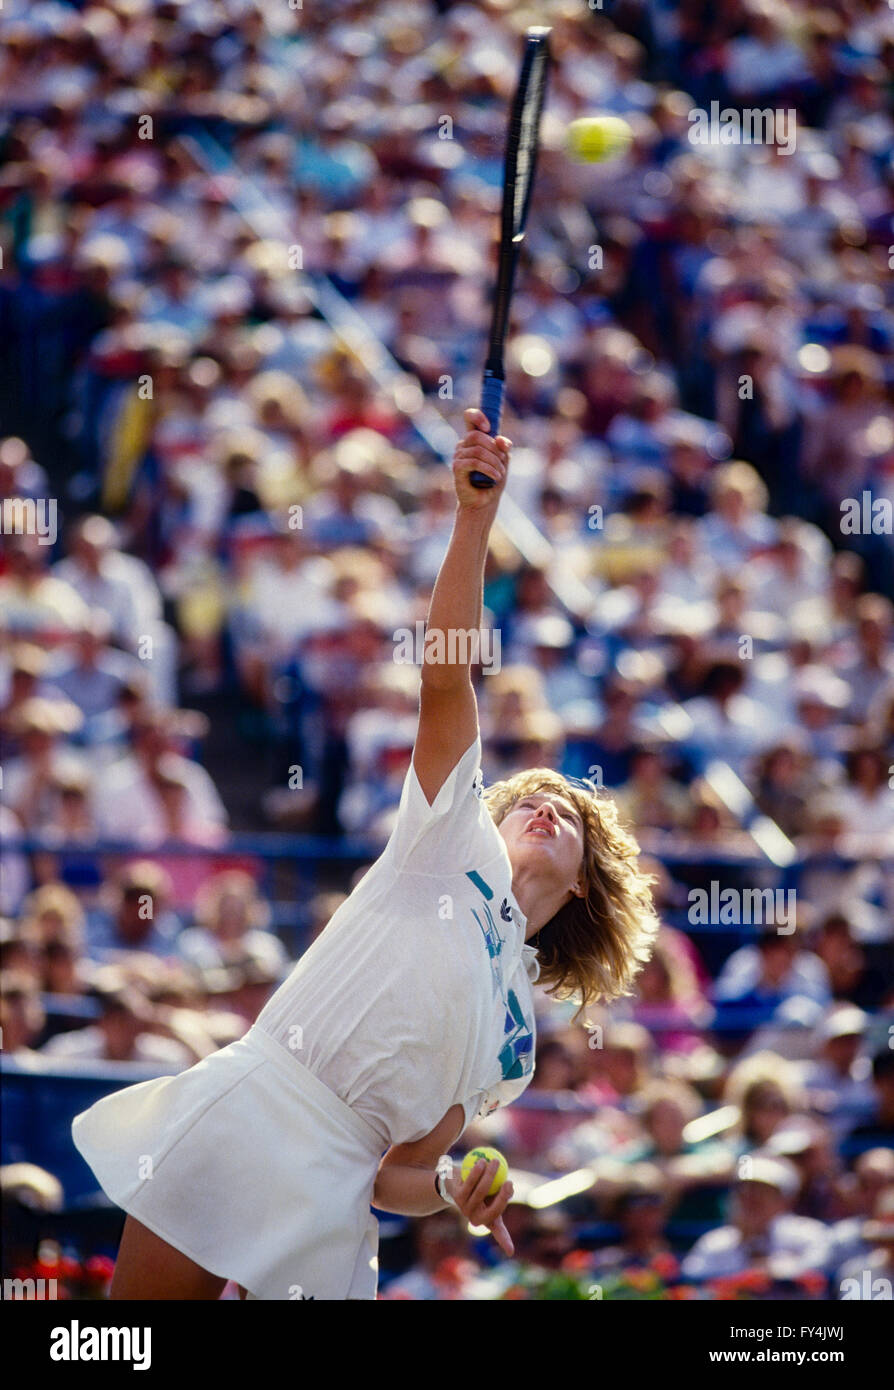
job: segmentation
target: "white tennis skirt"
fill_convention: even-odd
[[[373,1128],[277,1042],[253,1026],[245,1036],[179,1074],[133,1085],[100,1100],[73,1120],[73,1140],[111,1200],[210,1273],[239,1282],[255,1300],[376,1299],[378,1224],[369,1207],[379,1160],[388,1145]]]

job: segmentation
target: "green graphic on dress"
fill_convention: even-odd
[[[499,963],[499,958],[503,948],[504,940],[500,934],[493,916],[485,903],[482,908],[487,921],[487,927],[483,923],[478,913],[473,907],[472,911],[482,933],[487,951],[491,969],[492,983],[495,995],[502,991],[502,976]]]
[[[476,909],[471,910],[482,933],[490,962],[494,994],[502,997],[504,1008],[504,1042],[498,1057],[503,1080],[519,1079],[533,1071],[533,1037],[516,994],[512,989],[505,989],[500,961],[505,940],[500,933],[496,922],[485,900],[482,906],[486,927]],[[472,870],[466,874],[479,890],[489,898],[493,898],[493,890]]]
[[[468,871],[467,876],[479,890],[488,902],[493,896],[493,890],[479,874],[475,871]]]
[[[503,1080],[522,1078],[533,1069],[533,1039],[515,992],[510,988],[506,998],[506,1015],[504,1027],[507,1035],[499,1055]]]

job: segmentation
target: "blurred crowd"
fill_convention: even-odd
[[[498,659],[475,667],[487,781],[546,764],[610,789],[652,860],[665,928],[636,992],[585,1031],[543,997],[533,1103],[489,1118],[472,1137],[499,1144],[520,1176],[511,1214],[519,1260],[500,1264],[447,1214],[383,1228],[386,1297],[527,1297],[526,1265],[599,1283],[634,1272],[676,1289],[753,1275],[838,1298],[848,1278],[892,1279],[892,912],[894,908],[894,315],[891,303],[894,10],[867,0],[613,3],[610,15],[573,0],[260,6],[249,0],[99,0],[77,4],[5,0],[0,16],[0,499],[53,500],[59,536],[0,536],[0,819],[4,1053],[29,1068],[137,1063],[179,1070],[239,1035],[364,869],[302,903],[300,940],[281,934],[276,887],[238,840],[245,827],[356,837],[374,855],[389,836],[416,732],[418,669],[396,658],[396,636],[423,620],[454,517],[451,475],[412,422],[424,404],[459,427],[462,407],[477,400],[499,205],[505,120],[524,26],[550,22],[555,54],[532,219],[519,278],[503,429],[514,441],[508,493],[551,545],[536,563],[502,530],[491,545],[483,600]],[[692,143],[690,114],[712,106],[795,111],[796,146]],[[692,894],[715,885],[795,892],[791,933],[692,917]],[[597,109],[623,116],[635,132],[629,153],[605,165],[573,164],[562,148],[566,122]],[[322,311],[321,284],[355,319],[347,340]],[[400,374],[388,386],[366,344],[385,345]],[[213,722],[224,705],[240,719],[216,745]],[[862,529],[842,524],[853,501]]]

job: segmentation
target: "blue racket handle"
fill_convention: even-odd
[[[492,438],[498,434],[502,412],[505,384],[499,377],[485,376],[483,383],[480,407],[488,420]],[[478,489],[486,489],[494,486],[494,479],[487,475],[474,470],[469,476],[470,483]]]

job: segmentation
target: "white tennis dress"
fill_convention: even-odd
[[[539,972],[535,950],[524,942],[526,920],[512,896],[510,863],[505,844],[482,800],[480,736],[466,751],[429,807],[411,763],[405,779],[395,827],[385,849],[268,1003],[246,1036],[177,1076],[148,1081],[108,1096],[74,1119],[74,1141],[112,1200],[208,1271],[238,1281],[257,1299],[375,1299],[377,1280],[377,1224],[368,1207],[380,1158],[390,1145],[415,1140],[431,1132],[453,1105],[462,1104],[466,1123],[521,1095],[533,1074],[534,1016],[532,985]]]

